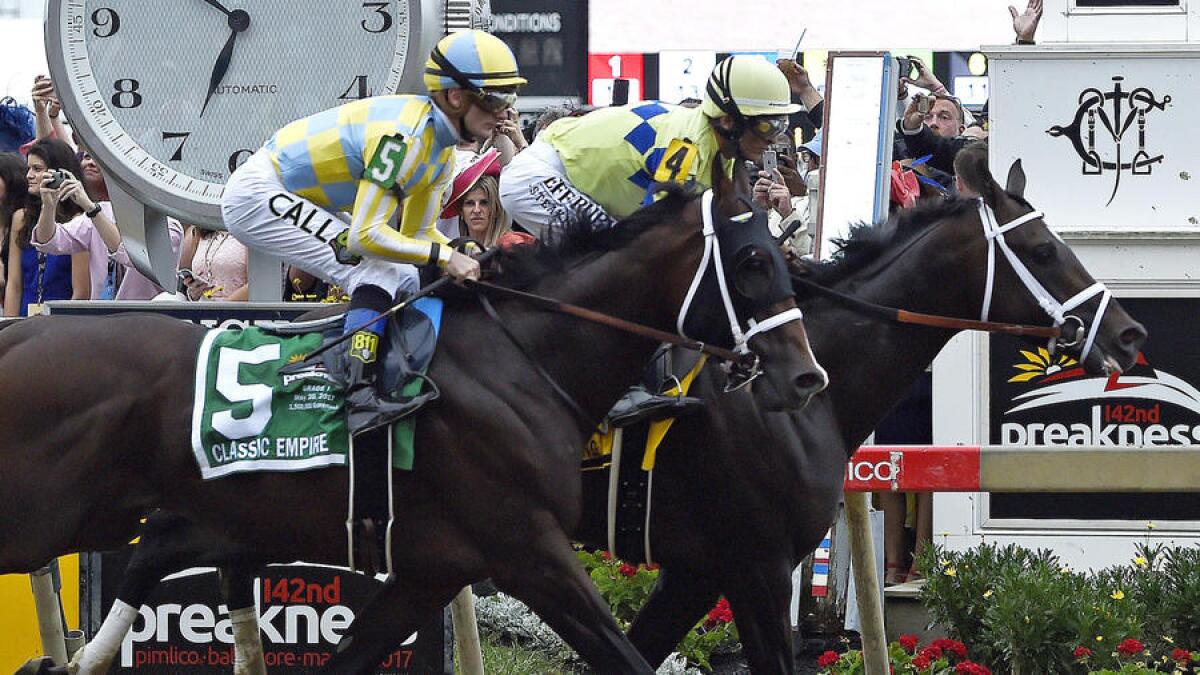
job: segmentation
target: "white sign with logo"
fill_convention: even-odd
[[[1001,178],[1013,160],[1022,159],[1029,186],[1025,196],[1049,216],[1056,228],[1091,231],[1200,232],[1200,129],[1194,114],[1200,107],[1200,49],[1193,45],[1127,46],[1105,45],[1103,54],[1078,47],[1057,46],[1055,52],[1010,48],[989,50],[991,81],[991,167]]]
[[[664,51],[659,53],[659,99],[668,103],[677,103],[687,98],[703,99],[707,82],[716,63],[716,51]]]

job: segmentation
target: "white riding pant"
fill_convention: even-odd
[[[401,290],[413,292],[419,288],[418,272],[413,265],[366,257],[353,266],[338,262],[331,242],[349,227],[344,214],[335,214],[287,190],[275,169],[267,150],[260,149],[232,174],[226,186],[222,201],[222,214],[225,225],[231,234],[246,246],[279,258],[351,293],[361,285],[376,285],[394,296]]]
[[[572,185],[557,151],[549,143],[535,141],[531,146],[517,155],[501,172],[499,194],[502,206],[510,217],[540,239],[552,228],[561,228],[572,221],[589,222],[594,230],[606,229],[616,222],[598,203]]]

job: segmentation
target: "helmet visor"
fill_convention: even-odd
[[[512,91],[499,91],[483,89],[473,91],[477,105],[488,113],[496,113],[514,106],[517,100],[517,93]]]
[[[772,141],[779,135],[788,131],[789,125],[789,120],[787,116],[758,116],[748,119],[748,129],[761,138],[767,140]]]

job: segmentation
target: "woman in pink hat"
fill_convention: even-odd
[[[511,229],[511,220],[500,205],[499,194],[500,154],[494,149],[485,153],[456,177],[453,183],[446,206],[441,215],[443,220],[438,228],[451,237],[468,237],[489,248],[495,245],[498,238]]]

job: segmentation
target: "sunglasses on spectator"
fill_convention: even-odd
[[[774,140],[779,134],[788,132],[789,121],[786,116],[774,116],[768,117],[764,116],[762,117],[754,117],[749,120],[748,128],[756,135],[765,140]]]
[[[491,113],[495,113],[514,106],[517,100],[516,92],[480,90],[472,91],[474,95],[478,106],[487,112]]]

